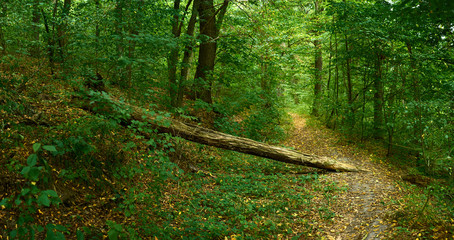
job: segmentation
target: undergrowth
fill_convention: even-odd
[[[300,174],[302,168],[231,152],[185,143],[190,151],[185,157],[190,159],[183,164],[173,159],[181,141],[167,134],[158,134],[154,128],[144,121],[126,122],[130,110],[118,108],[107,93],[91,91],[80,86],[84,79],[64,79],[49,87],[46,74],[35,75],[25,72],[14,74],[2,72],[1,79],[0,106],[1,165],[9,168],[1,168],[0,221],[2,238],[41,239],[146,239],[154,237],[161,239],[200,239],[229,237],[239,239],[310,237],[316,232],[315,226],[332,218],[334,214],[330,209],[330,201],[338,189],[324,188],[317,174]],[[257,107],[249,106],[250,112],[243,115],[239,125],[235,127],[232,121],[234,115],[229,115],[229,119],[217,122],[219,128],[229,128],[260,140],[277,140],[284,136],[283,128],[269,128],[279,123],[281,111],[270,107],[268,114],[260,115]],[[163,119],[162,114],[149,109],[147,114]],[[92,95],[87,107],[83,105],[86,95]],[[91,112],[89,108],[96,108],[105,114]],[[14,60],[18,65],[25,65],[20,58]],[[271,124],[267,124],[267,119],[272,119]],[[26,78],[27,74],[35,77]],[[169,124],[163,121],[159,124]]]
[[[388,215],[392,222],[392,226],[397,230],[394,234],[395,239],[411,239],[415,238],[424,239],[450,239],[454,238],[454,180],[449,171],[442,170],[429,173],[422,171],[418,162],[419,155],[409,151],[408,149],[399,149],[393,156],[388,159],[391,165],[397,168],[404,168],[404,175],[411,178],[399,183],[399,188],[406,193],[402,199],[394,200],[391,203],[395,210]]]
[[[420,239],[451,239],[454,235],[454,202],[453,187],[452,183],[447,185],[438,183],[433,183],[424,188],[422,188],[402,182],[401,186],[408,194],[402,199],[391,202],[397,209],[389,215],[390,219],[392,219],[393,225],[397,231],[394,236],[398,239],[406,239],[418,237]]]
[[[162,230],[158,235],[160,239],[173,239],[177,238],[190,239],[217,239],[227,237],[239,239],[249,239],[282,237],[286,238],[302,236],[309,237],[314,233],[317,220],[309,216],[315,207],[321,212],[322,221],[331,219],[335,215],[330,209],[328,198],[336,194],[336,191],[322,187],[317,174],[297,175],[295,167],[240,154],[224,152],[220,159],[207,158],[196,165],[205,171],[188,173],[181,177],[179,181],[168,185],[168,193],[163,200],[166,218],[162,224]],[[321,199],[315,195],[326,196]]]

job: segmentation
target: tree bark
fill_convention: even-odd
[[[95,59],[95,72],[98,73],[99,73],[99,62],[98,57],[99,59],[100,43],[99,41],[100,37],[100,31],[99,20],[100,6],[100,0],[94,0],[96,11],[95,19],[96,17],[95,26]]]
[[[32,8],[33,6],[32,15],[32,26],[31,33],[32,37],[33,45],[31,46],[30,53],[32,57],[40,57],[40,43],[39,45],[40,37],[40,31],[39,27],[40,21],[40,11],[39,0],[35,0],[33,3]]]
[[[6,24],[7,23],[6,19],[7,13],[7,1],[3,1],[1,2],[0,3],[0,53],[1,51],[2,55],[6,55],[7,50],[5,49],[7,48],[6,44],[5,33],[4,35],[5,30],[3,28]]]
[[[410,72],[410,79],[412,80],[411,87],[413,91],[413,99],[416,104],[414,112],[415,115],[413,120],[415,121],[414,132],[414,136],[416,140],[417,138],[421,149],[421,156],[425,163],[426,168],[430,167],[429,166],[427,160],[426,150],[426,146],[424,136],[424,129],[425,127],[423,123],[423,116],[421,98],[421,87],[419,79],[417,73],[417,64],[415,56],[413,53],[412,46],[410,42],[406,43],[408,53],[410,58],[410,66],[413,71]]]
[[[190,141],[215,147],[253,155],[278,161],[293,164],[323,169],[331,171],[350,172],[365,171],[349,164],[338,162],[331,158],[302,153],[291,149],[275,146],[245,138],[235,136],[205,128],[191,124],[178,121],[174,119],[162,117],[158,121],[158,117],[149,114],[139,107],[125,104],[117,101],[110,97],[109,99],[106,99],[107,104],[117,105],[110,109],[129,109],[130,113],[122,120],[126,125],[130,125],[134,121],[147,122],[157,129],[158,132],[171,134]],[[83,104],[83,108],[93,112],[96,104],[88,104],[89,100]],[[110,111],[105,109],[110,107],[103,107],[104,111]],[[148,133],[141,133],[147,137]]]
[[[320,105],[322,94],[322,77],[323,67],[322,48],[321,41],[320,39],[316,39],[313,43],[314,44],[315,54],[315,58],[314,65],[315,71],[314,98],[312,110],[311,115],[315,116],[319,116]],[[316,0],[315,3],[315,12],[316,18],[323,11],[323,7],[321,6],[322,2],[320,0]],[[320,38],[320,35],[321,35],[317,29],[316,32],[317,38]],[[316,22],[320,21],[318,18]],[[319,26],[316,27],[318,28]]]
[[[133,61],[135,60],[136,54],[136,45],[137,41],[136,39],[139,33],[139,30],[141,30],[141,24],[142,20],[140,17],[143,13],[144,9],[143,8],[144,4],[144,0],[141,0],[136,3],[137,5],[137,13],[140,13],[138,14],[134,14],[129,18],[133,18],[128,22],[128,32],[129,36],[128,45],[128,56],[129,62],[126,67],[127,75],[126,82],[125,80],[125,85],[130,89],[133,85],[132,80],[133,82]]]
[[[68,40],[67,30],[68,26],[68,18],[71,6],[71,0],[64,0],[62,11],[60,18],[61,22],[57,25],[57,36],[59,48],[59,53],[60,57],[59,62],[64,63],[65,63],[67,56],[66,47]]]
[[[125,27],[125,21],[128,19],[125,19],[125,12],[126,4],[125,0],[118,0],[115,4],[113,12],[114,20],[113,20],[115,25],[114,30],[116,37],[115,41],[116,49],[117,61],[115,64],[116,70],[113,77],[115,81],[114,83],[120,86],[124,87],[124,80],[126,77],[126,73],[125,64],[121,61],[124,61],[125,49],[125,35],[124,31]]]
[[[55,23],[50,22],[49,20],[43,9],[44,8],[40,8],[46,32],[47,46],[47,56],[48,56],[51,75],[54,76],[55,70],[55,61],[56,63],[55,55],[56,43],[54,29],[55,31]],[[56,18],[56,16],[58,8],[58,0],[56,0],[54,3],[51,20]],[[39,37],[39,34],[35,36]],[[39,8],[39,5],[36,6]],[[52,23],[52,27],[50,24]],[[39,2],[39,0],[36,1]]]
[[[213,78],[212,74],[214,70],[217,47],[217,39],[219,36],[221,26],[229,4],[229,0],[224,0],[223,4],[216,12],[214,5],[213,0],[199,0],[198,7],[201,39],[204,39],[200,45],[199,50],[198,64],[196,69],[195,78],[194,91],[196,99],[200,99],[207,103],[212,103],[212,90]]]
[[[382,77],[382,61],[384,57],[380,52],[377,55],[376,69],[374,83],[374,123],[373,121],[374,126],[373,129],[374,133],[373,133],[375,138],[378,139],[383,139],[383,111],[384,93],[384,89]]]
[[[191,16],[188,23],[186,34],[191,40],[187,43],[185,45],[181,69],[180,74],[180,78],[178,83],[178,87],[176,105],[178,107],[182,106],[185,84],[188,79],[189,74],[191,67],[191,63],[193,55],[195,43],[192,39],[194,35],[195,27],[197,20],[198,11],[197,11],[199,0],[194,0],[193,5]]]
[[[160,132],[166,132],[185,139],[191,141],[207,145],[248,154],[287,163],[311,167],[324,169],[332,171],[338,171],[343,172],[348,171],[353,172],[360,171],[360,169],[348,164],[336,161],[327,157],[313,155],[301,153],[297,151],[281,147],[275,146],[245,138],[235,136],[190,124],[177,121],[173,119],[167,119],[171,122],[169,127],[161,126],[156,126]],[[132,116],[135,118],[142,119],[142,114]]]
[[[347,96],[349,112],[350,123],[353,128],[354,125],[354,119],[353,100],[353,96],[351,72],[351,64],[352,60],[349,53],[350,49],[349,44],[349,39],[346,34],[345,37],[345,49],[347,56],[346,63],[346,67],[347,85],[346,83],[347,89]]]
[[[311,115],[315,116],[319,116],[320,103],[322,95],[322,82],[323,62],[322,55],[321,40],[315,40],[314,42],[315,52],[315,63],[314,61],[315,69],[315,74],[314,95],[314,100]]]
[[[173,20],[172,25],[172,35],[175,41],[175,47],[171,50],[167,60],[168,67],[169,93],[170,103],[171,107],[177,107],[177,96],[178,92],[177,85],[177,68],[179,57],[179,52],[180,52],[178,40],[180,37],[180,27],[179,29],[180,22],[179,13],[181,0],[175,0],[173,8],[174,12]]]
[[[199,51],[198,63],[195,75],[195,79],[196,83],[194,87],[195,97],[208,103],[212,103],[212,96],[211,92],[212,86],[212,73],[214,69],[217,45],[215,40],[217,32],[216,27],[215,10],[213,0],[201,0],[198,7],[200,26],[200,35],[202,35],[203,42],[200,44]]]

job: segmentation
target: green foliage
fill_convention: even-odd
[[[16,239],[35,239],[36,233],[44,231],[43,227],[34,223],[34,216],[39,209],[53,205],[59,206],[57,205],[61,202],[57,193],[53,190],[43,190],[39,187],[49,187],[50,169],[46,159],[42,157],[43,151],[54,152],[56,151],[55,146],[49,145],[43,145],[40,143],[33,143],[33,149],[34,153],[29,156],[26,161],[27,165],[23,166],[20,173],[26,180],[26,184],[22,188],[20,194],[3,199],[0,203],[1,207],[17,208],[20,213],[17,221],[17,228],[12,230],[10,233],[11,238]],[[65,239],[63,232],[67,229],[63,226],[50,223],[46,225],[46,239]]]
[[[274,105],[267,108],[266,104],[264,109],[256,109],[252,110],[247,117],[242,123],[244,129],[246,130],[245,135],[246,137],[257,140],[264,140],[268,138],[275,141],[278,141],[284,138],[285,134],[284,130],[281,126],[282,119],[284,113],[278,109]]]
[[[64,240],[65,238],[63,232],[65,232],[68,230],[63,226],[61,225],[49,224],[47,225],[46,226],[46,240]]]
[[[200,172],[185,175],[181,180],[181,188],[186,189],[184,195],[172,197],[170,209],[163,210],[160,214],[162,223],[154,228],[155,234],[158,238],[171,239],[181,236],[199,239],[233,237],[244,239],[266,238],[279,235],[288,236],[293,236],[297,233],[292,232],[290,223],[299,225],[300,236],[305,236],[312,231],[311,226],[302,216],[310,212],[313,206],[314,194],[320,191],[332,196],[337,191],[334,185],[328,189],[323,189],[320,184],[318,174],[296,175],[289,174],[297,169],[271,161],[261,160],[237,154],[229,154],[220,162],[211,158],[203,167],[209,171],[213,171],[213,175]],[[321,204],[320,209],[322,217],[328,219],[334,216],[328,205]],[[173,228],[164,227],[173,225]]]
[[[216,119],[214,124],[217,130],[224,132],[249,138],[260,141],[279,141],[285,137],[285,132],[281,125],[284,125],[285,114],[277,99],[275,102],[270,96],[265,95],[264,99],[258,95],[261,93],[252,91],[239,98],[235,101],[232,101],[227,98],[221,102],[214,105],[214,107],[221,117]]]
[[[422,238],[440,237],[450,237],[449,233],[453,233],[454,229],[452,223],[454,215],[453,200],[452,182],[449,185],[434,183],[422,190],[412,186],[404,186],[410,193],[403,199],[399,201],[393,201],[395,205],[399,206],[399,210],[395,211],[391,216],[398,224],[398,228],[403,236],[410,236],[417,231]]]
[[[377,137],[389,144],[389,155],[394,154],[393,148],[403,146],[416,150],[421,157],[419,162],[411,162],[427,174],[441,174],[440,169],[446,169],[444,159],[451,157],[452,135],[450,120],[453,116],[452,107],[452,90],[453,68],[449,63],[453,56],[446,56],[446,52],[451,52],[446,46],[446,40],[453,36],[444,30],[446,22],[439,19],[425,8],[412,1],[399,1],[392,3],[381,1],[377,2],[330,2],[326,12],[334,18],[327,26],[330,34],[329,47],[325,49],[329,55],[328,75],[329,81],[326,87],[323,103],[323,118],[330,127],[337,128],[348,134],[354,134],[362,138]],[[410,17],[421,13],[426,12],[428,17],[423,19]],[[377,93],[383,93],[382,97]]]
[[[125,229],[122,225],[117,223],[113,221],[108,220],[106,223],[109,228],[108,235],[109,240],[128,239],[139,239],[134,229],[130,227],[128,227]]]
[[[61,134],[48,136],[49,140],[56,147],[56,151],[52,152],[50,160],[53,165],[62,168],[59,176],[69,180],[78,179],[86,182],[90,182],[94,179],[102,179],[101,175],[107,173],[102,169],[110,171],[125,161],[125,155],[121,149],[121,139],[117,138],[118,143],[114,141],[114,134],[118,129],[117,120],[113,120],[100,116],[85,116],[73,121],[65,123],[57,127]]]

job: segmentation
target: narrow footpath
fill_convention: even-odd
[[[327,173],[322,181],[335,182],[346,190],[336,194],[337,198],[332,201],[331,208],[335,215],[328,224],[323,224],[317,228],[317,236],[322,239],[347,240],[357,240],[390,239],[394,225],[386,217],[391,211],[390,201],[401,198],[402,192],[395,181],[400,178],[397,172],[390,170],[389,165],[383,162],[385,150],[378,147],[365,146],[360,148],[357,143],[348,142],[342,135],[329,129],[312,126],[302,117],[296,114],[291,114],[294,125],[293,133],[284,144],[302,152],[326,156],[369,170],[369,172],[351,173]],[[392,239],[396,239],[395,235]]]

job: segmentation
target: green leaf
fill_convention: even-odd
[[[42,232],[44,229],[44,227],[39,225],[38,226],[37,224],[36,229],[38,232]]]
[[[5,198],[1,200],[0,203],[0,207],[3,208],[7,207],[9,202],[9,198]]]
[[[110,229],[108,233],[108,236],[110,240],[117,240],[123,230],[123,228],[121,224],[118,224],[112,221],[109,220],[106,222]]]
[[[125,147],[126,150],[133,148],[137,147],[135,146],[137,145],[133,142],[128,142]]]
[[[51,152],[56,152],[57,151],[55,147],[56,146],[50,145],[45,145],[44,144],[43,149]]]
[[[40,149],[41,145],[41,143],[35,143],[34,142],[33,147],[34,152],[36,152]]]
[[[49,196],[54,197],[58,197],[58,194],[53,190],[43,190],[45,191],[41,191]]]
[[[10,235],[12,239],[16,239],[16,238],[18,231],[17,229],[16,229],[12,231],[11,230]]]
[[[35,154],[31,154],[27,159],[27,165],[31,167],[35,166],[37,162],[38,156]]]
[[[40,168],[36,167],[32,167],[31,169],[30,167],[30,170],[28,174],[28,179],[33,181],[37,181],[39,177],[40,173]]]
[[[54,228],[59,231],[64,232],[62,231],[67,231],[66,227],[65,227],[61,225],[57,225],[59,224],[55,225],[54,224]]]
[[[65,240],[65,238],[64,234],[60,232],[56,232],[56,240]]]
[[[78,229],[76,232],[76,234],[77,240],[84,240],[84,233],[80,230]]]
[[[65,237],[63,233],[61,232],[67,231],[66,227],[62,226],[63,225],[48,224],[46,225],[47,233],[46,240],[65,240]]]
[[[48,229],[47,231],[45,240],[58,240],[57,236],[55,234],[52,230],[53,229]]]
[[[27,166],[23,168],[21,172],[21,173],[25,178],[27,176],[31,169],[31,167],[29,166]]]
[[[109,240],[117,240],[118,238],[119,233],[113,230],[110,230],[108,233]]]
[[[24,196],[28,194],[31,190],[30,188],[23,188],[21,191],[21,196]]]
[[[17,206],[21,204],[22,202],[22,200],[18,197],[15,201],[15,203]]]
[[[153,146],[156,146],[156,141],[155,143],[154,139],[151,139],[147,141],[146,144]]]
[[[37,200],[38,204],[45,205],[43,206],[49,207],[51,202],[47,195],[48,194],[42,193],[41,193]]]

